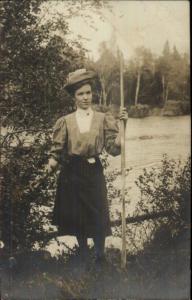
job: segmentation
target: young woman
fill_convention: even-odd
[[[81,254],[85,254],[87,249],[87,238],[93,238],[97,261],[102,261],[104,257],[105,236],[111,235],[106,185],[102,165],[100,161],[99,156],[105,148],[108,153],[115,156],[120,154],[120,137],[118,127],[115,120],[112,115],[94,111],[91,106],[92,102],[92,85],[91,81],[95,75],[93,72],[82,69],[69,74],[68,81],[65,88],[73,97],[77,107],[76,111],[58,119],[53,130],[53,145],[51,151],[51,157],[47,169],[48,173],[52,171],[58,163],[62,166],[58,180],[56,196],[53,214],[53,224],[58,226],[59,235],[76,235]],[[126,121],[128,117],[125,108],[120,111],[120,118]]]

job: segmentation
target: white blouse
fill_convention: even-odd
[[[75,115],[76,115],[76,119],[77,123],[80,133],[82,133],[89,132],[90,130],[92,120],[93,116],[93,110],[90,108],[89,108],[85,110],[78,108],[77,109]]]

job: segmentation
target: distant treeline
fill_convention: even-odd
[[[171,50],[168,41],[166,41],[161,55],[157,57],[150,51],[152,50],[142,47],[136,48],[134,57],[128,61],[124,61],[124,87],[125,105],[127,106],[141,104],[147,104],[151,106],[163,107],[168,100],[172,100],[189,101],[190,95],[190,70],[189,55],[186,53],[180,54],[175,46]],[[113,50],[113,46],[111,43],[103,42],[100,46],[100,58],[95,62],[89,61],[88,66],[96,70],[97,70],[101,84],[102,95],[99,99],[100,104],[106,105],[115,104],[119,104],[119,72],[120,66],[118,52]]]

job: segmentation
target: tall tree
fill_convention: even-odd
[[[169,78],[171,63],[171,55],[170,50],[169,41],[166,41],[164,46],[162,55],[159,59],[158,68],[161,74],[162,88],[162,95],[163,103],[165,104],[168,98],[169,92],[170,78]]]
[[[4,120],[4,125],[12,124],[23,127],[29,128],[29,125],[33,127],[36,122],[43,124],[49,121],[56,112],[63,106],[62,110],[69,104],[68,97],[63,90],[63,86],[67,73],[77,67],[81,67],[84,55],[84,51],[79,42],[67,40],[68,26],[63,20],[53,24],[51,23],[43,24],[39,23],[38,13],[40,12],[42,1],[35,0],[31,1],[22,0],[14,2],[4,1],[1,6],[1,18],[3,21],[1,28],[2,43],[1,46],[1,64],[2,76],[1,80],[2,90],[2,101]],[[57,28],[57,24],[63,35],[62,38],[54,33]]]
[[[112,49],[109,49],[106,42],[102,42],[100,45],[100,50],[99,48],[100,55],[99,59],[96,61],[95,66],[99,75],[102,87],[102,95],[103,93],[102,101],[104,105],[108,105],[112,103],[113,99],[115,101],[113,93],[118,90],[119,86],[119,66],[118,57],[113,54],[111,50]]]
[[[189,75],[189,61],[185,55],[180,55],[175,46],[174,45],[173,51],[171,55],[171,64],[169,77],[170,85],[170,97],[171,99],[180,100],[185,100],[187,95],[187,83]]]
[[[155,70],[154,69],[155,66],[153,56],[150,50],[144,47],[139,47],[135,49],[135,54],[132,60],[132,64],[130,66],[132,65],[132,72],[135,78],[136,87],[135,85],[135,87],[134,104],[137,105],[140,99],[141,102],[145,102],[145,98],[149,96],[150,92],[151,83],[153,80]]]
[[[187,91],[187,84],[189,76],[189,60],[186,55],[181,55],[177,49],[175,45],[171,52],[168,42],[166,42],[164,47],[162,56],[160,56],[157,62],[157,67],[158,71],[161,75],[162,87],[162,95],[163,103],[165,104],[168,98],[176,100],[183,100],[187,99],[189,94]]]

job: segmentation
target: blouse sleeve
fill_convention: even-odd
[[[105,114],[104,123],[104,140],[105,148],[108,153],[113,156],[116,156],[120,154],[121,150],[119,134],[119,128],[117,122],[111,113],[107,113]]]
[[[66,122],[63,116],[62,118],[61,118],[57,120],[53,129],[52,146],[50,152],[50,156],[59,161],[61,160],[61,154],[65,152],[66,145],[67,139],[67,133]]]

